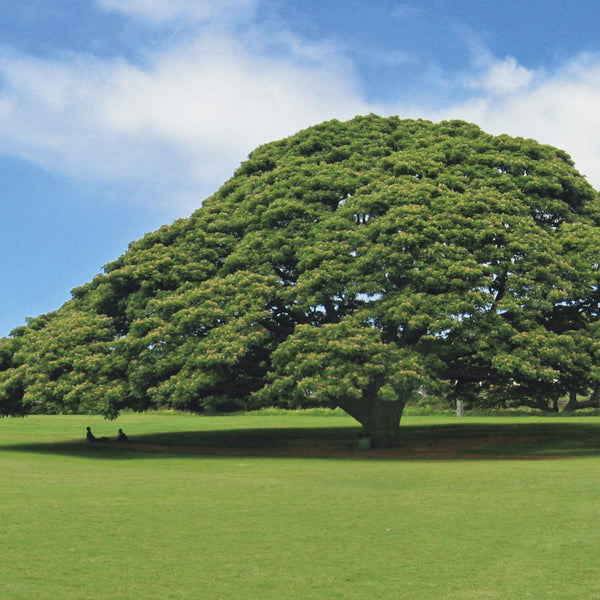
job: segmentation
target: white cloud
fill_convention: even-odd
[[[495,60],[491,62],[485,72],[478,78],[473,81],[472,85],[476,88],[481,88],[486,92],[492,95],[512,94],[529,85],[534,77],[534,72],[518,64],[516,60],[512,57],[508,57],[500,61]]]
[[[348,63],[329,46],[307,45],[292,36],[281,35],[276,43],[285,50],[278,55],[265,53],[251,34],[245,39],[205,32],[194,41],[149,54],[144,68],[121,59],[108,61],[77,55],[45,59],[8,52],[0,53],[0,152],[25,158],[50,170],[83,180],[138,187],[141,195],[162,195],[167,203],[193,201],[196,208],[203,197],[216,189],[256,145],[291,134],[297,130],[330,118],[349,118],[370,108],[360,100]]]
[[[145,135],[170,142],[193,161],[196,172],[208,177],[225,157],[238,162],[258,144],[295,132],[299,128],[342,114],[349,117],[365,108],[358,100],[351,80],[336,69],[323,65],[305,65],[292,59],[285,60],[250,54],[243,45],[228,38],[207,38],[162,55],[154,63],[151,70],[143,72],[130,66],[120,69],[107,96],[104,117],[111,130],[129,134],[134,138]]]
[[[507,133],[514,136],[529,137],[558,147],[568,152],[575,161],[577,167],[596,188],[600,189],[600,102],[600,56],[582,55],[551,74],[544,71],[522,73],[518,64],[508,65],[507,73],[516,75],[516,83],[512,84],[512,92],[506,91],[511,88],[509,76],[502,86],[486,86],[490,72],[483,73],[481,88],[485,91],[480,96],[438,112],[432,118],[462,118],[476,123],[490,133]]]
[[[266,32],[260,25],[249,26],[243,34],[229,34],[215,23],[199,27],[196,36],[174,45],[148,51],[141,66],[121,58],[108,60],[74,54],[45,59],[0,49],[0,154],[17,156],[74,179],[103,185],[125,187],[138,197],[179,207],[180,212],[196,208],[204,197],[218,188],[254,147],[330,118],[344,119],[369,112],[438,119],[461,118],[478,123],[486,131],[531,137],[563,148],[573,156],[579,169],[600,189],[600,112],[600,57],[583,56],[553,73],[530,71],[511,58],[498,60],[483,52],[471,72],[457,83],[447,77],[440,89],[457,91],[471,98],[434,113],[423,106],[408,106],[391,102],[377,105],[367,102],[348,56],[331,43],[311,43],[284,30]],[[192,9],[197,19],[214,18],[213,6],[252,7],[254,0],[232,0],[228,3],[136,0],[96,0],[102,6],[159,22],[182,16]]]

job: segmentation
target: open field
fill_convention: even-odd
[[[478,599],[600,599],[600,418],[512,417],[502,418],[404,417],[402,427],[405,443],[397,451],[359,451],[354,443],[361,428],[349,417],[283,413],[268,414],[197,417],[179,414],[126,414],[114,422],[83,416],[45,416],[0,420],[0,597],[8,600],[201,599]],[[84,438],[87,424],[97,436],[114,436],[120,426],[130,435],[130,443],[88,444]]]

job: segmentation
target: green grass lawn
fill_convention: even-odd
[[[433,599],[600,600],[600,418],[502,418],[404,417],[402,427],[405,444],[395,451],[360,451],[354,443],[361,428],[345,415],[260,413],[219,417],[199,417],[177,414],[126,414],[114,422],[83,416],[45,416],[0,420],[0,599],[18,600],[312,599]],[[121,426],[131,438],[129,444],[88,444],[84,438],[87,424],[97,436],[114,436]]]

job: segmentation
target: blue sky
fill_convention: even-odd
[[[430,119],[462,118],[479,124],[486,131],[534,138],[566,149],[596,189],[600,189],[600,14],[597,0],[425,0],[409,2],[386,0],[107,0],[0,0],[0,170],[2,213],[0,229],[0,337],[26,322],[26,318],[56,309],[70,297],[70,289],[91,279],[107,263],[126,251],[129,242],[198,208],[232,173],[254,147],[330,118],[347,119],[366,113]]]

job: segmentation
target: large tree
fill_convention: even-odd
[[[568,393],[572,396],[598,388],[600,365],[598,337],[600,209],[598,196],[563,151],[530,140],[488,135],[473,125],[458,121],[434,123],[369,116],[342,123],[334,120],[256,149],[225,185],[191,216],[143,237],[91,282],[73,291],[73,299],[56,312],[36,319],[0,344],[0,405],[6,414],[34,410],[94,410],[111,417],[127,406],[139,409],[163,406],[199,411],[270,405],[297,406],[320,404],[341,407],[363,424],[376,447],[395,446],[399,440],[399,422],[405,402],[421,392],[433,390],[476,402],[502,397],[515,402],[544,405]]]

